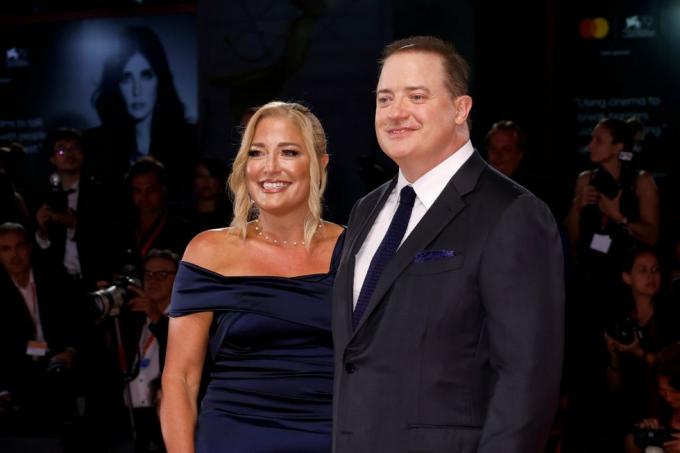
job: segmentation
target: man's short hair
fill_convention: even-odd
[[[656,357],[655,365],[658,376],[662,376],[668,378],[669,383],[675,390],[680,391],[680,342],[676,342],[662,350]]]
[[[517,137],[517,146],[520,151],[526,152],[526,136],[524,132],[517,123],[511,120],[502,120],[493,124],[490,129],[487,133],[484,140],[485,148],[488,148],[489,142],[493,133],[497,131],[503,131],[514,132]]]
[[[5,222],[0,225],[0,236],[2,236],[11,233],[16,233],[21,234],[28,241],[28,234],[26,228],[22,224],[14,222]]]
[[[462,95],[467,95],[469,90],[469,66],[467,62],[458,52],[453,45],[439,38],[431,36],[413,36],[408,38],[400,39],[389,44],[383,49],[382,58],[379,62],[379,67],[381,71],[385,62],[389,57],[398,53],[407,52],[420,52],[436,54],[442,58],[443,68],[446,75],[445,83],[453,99]]]
[[[78,145],[82,146],[82,135],[80,131],[76,129],[64,127],[52,130],[48,135],[45,144],[44,152],[47,157],[50,158],[54,155],[54,147],[57,142],[63,140],[71,140],[76,141]]]
[[[168,249],[151,249],[147,254],[142,261],[142,267],[144,267],[149,260],[155,258],[159,258],[168,260],[173,262],[177,269],[179,262],[180,258],[178,254]]]
[[[151,173],[155,174],[159,183],[163,185],[167,185],[167,175],[163,164],[155,158],[151,156],[146,156],[139,159],[132,165],[127,173],[125,178],[128,185],[128,187],[134,177]]]

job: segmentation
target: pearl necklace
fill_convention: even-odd
[[[288,241],[286,240],[280,241],[276,239],[272,238],[261,229],[260,225],[259,218],[256,218],[254,222],[255,229],[257,233],[258,237],[262,238],[276,245],[289,246],[297,246],[299,245],[304,246],[306,242],[302,241]],[[323,227],[322,222],[320,222],[317,228],[317,231]]]

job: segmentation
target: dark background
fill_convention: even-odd
[[[680,100],[676,86],[680,76],[680,2],[676,0],[629,1],[532,1],[528,2],[427,0],[416,2],[401,0],[263,0],[178,2],[162,1],[140,3],[116,1],[61,2],[45,1],[3,1],[0,40],[6,48],[12,37],[26,36],[26,30],[36,30],[27,48],[39,53],[51,49],[47,31],[67,30],[79,21],[101,20],[152,24],[172,16],[192,16],[195,24],[197,99],[182,99],[196,106],[200,154],[232,159],[239,139],[238,126],[244,108],[274,99],[301,101],[311,107],[326,127],[331,155],[331,175],[326,200],[329,219],[344,222],[354,201],[394,171],[393,165],[380,153],[373,131],[374,90],[377,78],[376,62],[383,46],[391,40],[415,34],[432,34],[452,41],[472,65],[473,143],[481,151],[485,132],[496,120],[511,119],[522,125],[528,135],[531,169],[553,185],[557,194],[555,212],[562,213],[569,200],[577,172],[588,164],[583,151],[593,126],[601,116],[639,116],[648,127],[648,137],[639,164],[653,172],[661,189],[665,229],[677,228],[677,197]],[[29,103],[23,94],[32,89],[31,81],[5,65],[0,74],[0,122],[27,115]],[[607,21],[609,31],[598,40],[583,33],[583,21],[599,17]],[[43,115],[44,125],[36,125],[35,143],[40,140],[39,129],[52,127],[49,115]],[[164,42],[170,58],[178,43]]]

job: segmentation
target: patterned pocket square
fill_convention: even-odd
[[[423,263],[425,262],[441,260],[454,257],[460,254],[452,250],[422,250],[416,254],[414,261],[416,263]]]

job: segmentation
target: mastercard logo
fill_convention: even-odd
[[[610,27],[609,26],[609,22],[604,18],[599,17],[595,18],[587,18],[582,20],[579,25],[579,34],[584,39],[602,39],[608,35]]]

